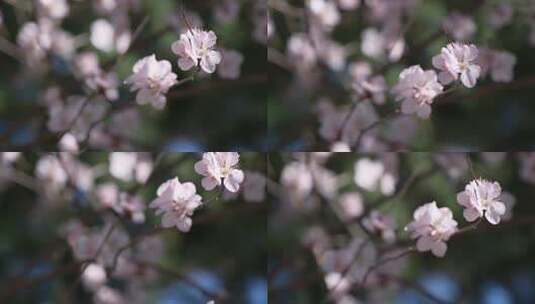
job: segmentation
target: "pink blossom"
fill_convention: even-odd
[[[348,218],[355,218],[363,214],[364,208],[363,199],[360,193],[356,192],[346,192],[339,197],[339,202],[342,207],[344,211],[344,215]]]
[[[450,209],[446,207],[438,208],[436,202],[433,201],[417,208],[413,215],[413,220],[410,224],[406,226],[405,230],[409,231],[411,238],[418,239],[416,244],[417,250],[421,252],[430,251],[437,257],[443,257],[447,250],[447,246],[446,242],[457,230],[457,222],[453,219],[453,215]]]
[[[484,77],[488,74],[490,74],[493,81],[500,82],[508,82],[512,81],[514,73],[514,67],[516,63],[516,56],[510,52],[504,51],[499,51],[486,48],[482,48],[480,51],[480,55],[478,59],[478,63],[481,67],[481,77]]]
[[[177,83],[176,79],[177,75],[172,72],[172,67],[170,62],[166,60],[158,61],[154,54],[138,60],[133,67],[133,73],[135,73],[125,80],[126,84],[131,85],[131,91],[138,91],[136,98],[137,104],[144,104],[149,103],[158,109],[163,109],[166,103],[166,99],[165,95],[171,87]]]
[[[360,187],[368,191],[375,191],[380,189],[383,194],[387,195],[392,194],[395,189],[396,179],[392,173],[388,171],[382,161],[378,160],[377,161],[367,158],[361,158],[355,163],[354,170],[354,182]]]
[[[360,4],[360,0],[338,0],[338,4],[341,9],[348,10],[353,10],[358,8]]]
[[[68,132],[67,133],[63,135],[58,144],[58,147],[60,151],[62,151],[76,153],[79,151],[79,147],[78,142],[76,138],[72,133]]]
[[[519,173],[522,180],[528,183],[535,185],[535,153],[523,153],[525,154],[521,154],[520,162],[521,164]]]
[[[25,52],[32,62],[37,62],[43,59],[52,46],[53,25],[49,19],[42,19],[39,23],[31,22],[23,24],[17,36],[17,43]]]
[[[312,190],[314,183],[312,174],[308,168],[305,163],[299,162],[293,162],[286,165],[282,171],[281,176],[281,181],[282,185],[286,187],[294,197],[298,200],[302,200],[308,196]]]
[[[300,68],[305,70],[311,68],[316,64],[318,56],[316,52],[312,42],[306,34],[302,33],[296,33],[291,36],[288,40],[287,46],[288,56],[293,64]]]
[[[204,177],[201,182],[204,189],[209,191],[214,189],[217,186],[221,186],[222,183],[226,189],[231,192],[236,192],[239,190],[240,186],[244,179],[244,175],[243,171],[236,168],[238,166],[239,158],[239,154],[235,152],[208,152],[203,154],[203,159],[195,164],[195,171],[199,174],[203,175]]]
[[[436,73],[432,70],[423,70],[418,64],[405,69],[400,73],[399,80],[395,87],[391,90],[396,94],[396,100],[402,101],[402,105],[401,109],[403,113],[408,114],[416,113],[421,118],[428,119],[431,113],[431,105],[435,97],[441,93],[443,89],[442,85],[438,82]]]
[[[95,291],[97,290],[105,284],[107,279],[106,271],[102,265],[95,263],[90,263],[85,269],[82,275],[81,279],[84,286],[90,290]]]
[[[355,90],[360,101],[370,100],[377,104],[381,105],[385,103],[385,93],[388,88],[384,77],[379,75],[372,77],[355,81],[353,84],[353,89]]]
[[[217,38],[216,34],[212,31],[203,31],[199,29],[191,29],[181,35],[180,39],[172,44],[172,52],[179,56],[178,64],[181,70],[186,71],[192,68],[200,65],[203,71],[207,73],[212,73],[216,70],[216,65],[220,63],[222,58],[220,52],[213,50],[216,44]]]
[[[114,51],[114,50],[120,54],[125,53],[129,48],[131,41],[131,33],[128,27],[127,17],[119,15],[113,20],[113,24],[104,19],[98,19],[92,23],[90,31],[90,40],[93,46],[99,50],[108,53]]]
[[[362,31],[362,39],[361,50],[364,55],[374,58],[378,58],[382,57],[385,53],[386,49],[387,41],[385,36],[375,28],[368,28]]]
[[[370,232],[376,234],[380,234],[383,240],[389,243],[394,242],[396,237],[395,234],[395,224],[394,219],[390,216],[384,214],[377,210],[373,210],[368,216],[364,218],[362,222],[365,228]]]
[[[68,4],[66,0],[37,0],[37,11],[40,17],[46,17],[58,20],[65,18],[69,12],[69,8]]]
[[[476,31],[476,25],[474,21],[470,16],[457,12],[453,12],[443,21],[442,25],[446,33],[456,40],[466,40],[472,37]]]
[[[326,0],[307,0],[307,6],[310,11],[316,20],[323,26],[327,29],[331,29],[339,23],[341,18],[340,13],[334,1]]]
[[[441,54],[434,56],[432,60],[433,66],[441,71],[438,76],[439,81],[443,84],[448,84],[460,77],[462,84],[467,87],[470,88],[474,87],[480,74],[481,67],[475,63],[478,57],[478,50],[476,46],[472,44],[451,43],[441,49]]]
[[[47,155],[40,158],[36,165],[35,169],[35,173],[37,177],[47,185],[49,186],[49,190],[53,192],[58,191],[64,187],[67,182],[68,178],[67,172],[66,172],[59,159],[51,155]]]
[[[134,180],[140,183],[145,183],[152,171],[153,165],[148,156],[144,153],[126,152],[114,152],[109,154],[109,171],[112,176],[118,179],[128,182]]]
[[[217,69],[218,74],[221,78],[228,79],[235,79],[239,78],[241,71],[241,66],[243,62],[243,56],[240,52],[233,50],[222,50],[222,60]]]
[[[492,182],[482,179],[477,179],[472,181],[466,186],[464,191],[458,193],[457,198],[459,204],[465,207],[463,214],[466,220],[470,222],[474,221],[479,218],[485,216],[488,222],[494,225],[498,224],[502,216],[505,214],[506,210],[504,203],[500,201],[501,188],[498,182]]]
[[[190,182],[182,183],[176,178],[171,179],[162,184],[157,190],[157,198],[150,203],[149,207],[156,209],[155,213],[159,215],[163,214],[162,221],[162,226],[166,228],[172,227],[176,227],[183,232],[188,232],[192,225],[192,217],[194,210],[202,204],[200,196],[196,194],[196,188],[194,184]]]

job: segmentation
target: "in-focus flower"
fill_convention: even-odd
[[[138,60],[133,67],[133,74],[125,80],[126,84],[131,85],[131,91],[138,91],[137,93],[136,100],[138,104],[143,104],[150,103],[157,109],[163,109],[166,103],[166,99],[165,95],[171,87],[177,83],[177,75],[172,72],[172,66],[170,62],[166,60],[158,61],[154,54]]]
[[[400,73],[399,80],[392,90],[395,95],[396,93],[396,100],[402,101],[401,109],[403,113],[408,114],[416,113],[420,117],[425,119],[429,118],[431,111],[431,105],[435,97],[441,93],[443,89],[442,85],[438,82],[436,73],[432,70],[423,70],[418,64],[405,69]]]
[[[178,65],[182,71],[186,71],[199,65],[205,73],[212,73],[216,70],[216,65],[220,63],[222,58],[221,53],[214,50],[216,44],[217,38],[216,34],[212,31],[203,31],[199,29],[191,29],[181,35],[180,39],[172,44],[172,52],[179,56]]]
[[[447,250],[447,246],[446,242],[457,230],[457,222],[453,219],[453,215],[450,209],[446,207],[438,208],[436,202],[433,201],[417,208],[413,215],[413,220],[410,224],[406,226],[405,230],[409,231],[411,238],[418,239],[416,246],[418,251],[424,252],[430,250],[436,257],[443,257]]]
[[[502,190],[498,182],[492,182],[482,179],[477,179],[472,181],[466,186],[464,191],[458,193],[457,197],[458,203],[464,207],[463,215],[467,221],[471,222],[484,216],[488,222],[494,225],[498,224],[506,211],[505,204],[500,199]]]
[[[195,164],[195,171],[199,174],[203,175],[204,177],[201,182],[204,189],[209,191],[222,184],[223,184],[226,189],[231,192],[236,192],[239,190],[240,186],[244,179],[244,175],[243,171],[236,168],[239,161],[239,154],[235,152],[208,152],[203,154],[203,159]]]
[[[155,213],[158,215],[163,214],[162,221],[162,226],[167,228],[172,227],[176,227],[183,232],[188,232],[192,225],[192,217],[194,210],[202,204],[200,196],[196,194],[196,188],[194,184],[190,182],[182,183],[176,178],[171,179],[162,184],[157,190],[158,197],[150,203],[149,207],[156,209]]]
[[[472,44],[451,43],[441,49],[441,54],[434,56],[432,60],[433,66],[441,71],[438,76],[439,81],[443,84],[448,84],[460,77],[462,84],[467,87],[470,88],[474,87],[480,74],[480,66],[475,63],[478,57],[478,50],[476,46]]]

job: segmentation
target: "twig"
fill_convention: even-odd
[[[399,259],[413,252],[414,252],[414,247],[410,247],[408,248],[395,256],[385,258],[379,261],[375,264],[368,268],[368,269],[365,273],[361,282],[361,286],[364,286],[370,274],[378,268],[389,262]]]

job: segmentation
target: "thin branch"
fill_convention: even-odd
[[[194,280],[189,277],[181,272],[177,270],[171,269],[159,264],[152,262],[136,259],[132,259],[132,261],[141,266],[148,267],[153,269],[163,274],[176,278],[194,288],[198,290],[205,296],[210,300],[216,300],[223,301],[227,299],[228,295],[224,292],[217,293],[209,290],[205,288]]]
[[[415,251],[414,247],[410,247],[398,254],[391,257],[388,257],[378,261],[377,263],[368,268],[368,269],[365,273],[361,282],[361,286],[364,286],[370,274],[378,268],[392,261],[394,261],[403,257]]]

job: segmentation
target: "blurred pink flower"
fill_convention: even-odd
[[[199,29],[191,29],[181,35],[180,39],[172,44],[172,52],[179,56],[178,64],[181,70],[186,71],[192,68],[200,65],[203,71],[207,73],[213,73],[216,69],[216,65],[221,62],[221,53],[214,50],[215,44],[216,46],[217,37],[213,31],[203,31]]]
[[[222,60],[217,69],[218,74],[221,78],[228,79],[235,79],[239,78],[241,71],[241,66],[243,62],[243,56],[240,52],[233,50],[229,50],[223,49],[221,52],[222,56]]]
[[[476,25],[474,21],[470,16],[457,12],[453,12],[446,17],[442,24],[444,31],[456,40],[464,41],[469,39],[473,36],[476,31]]]
[[[405,230],[409,231],[411,238],[418,239],[416,246],[418,251],[424,252],[430,250],[436,257],[443,257],[447,250],[447,246],[446,242],[457,230],[457,222],[453,219],[453,215],[450,209],[446,207],[438,208],[436,202],[433,201],[417,208],[413,215],[413,221],[406,226]]]

